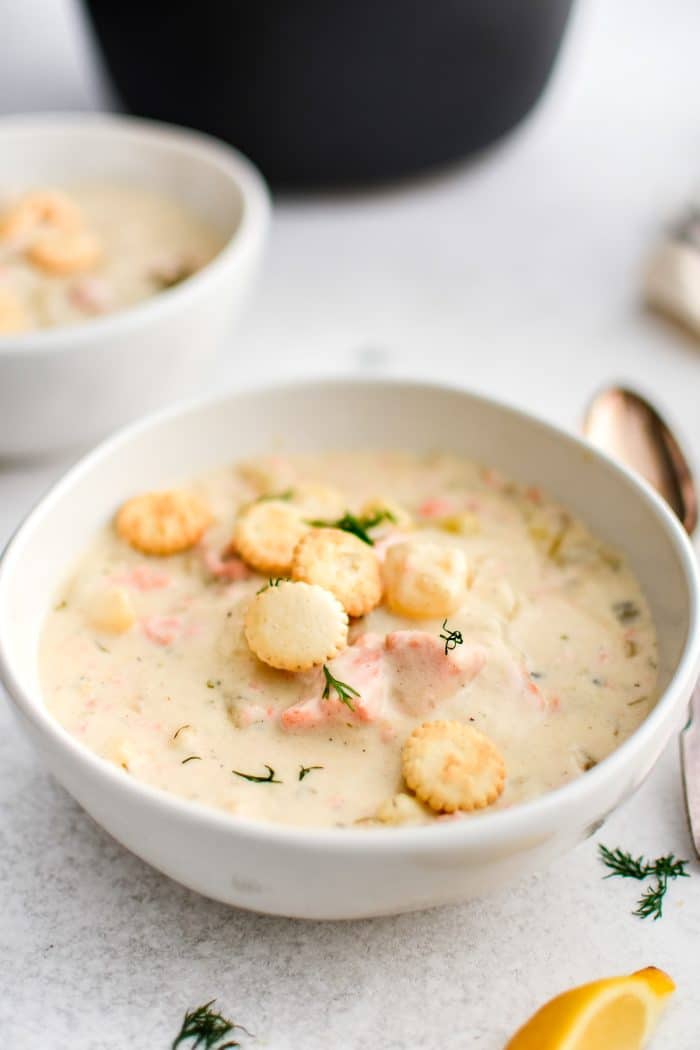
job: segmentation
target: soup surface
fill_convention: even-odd
[[[127,308],[181,282],[207,264],[223,246],[222,238],[176,200],[136,185],[83,184],[69,190],[35,189],[21,195],[0,194],[0,336],[35,329],[78,323]]]
[[[45,702],[57,719],[86,746],[141,781],[240,816],[299,825],[343,826],[470,819],[475,812],[513,806],[583,775],[633,733],[655,702],[656,633],[640,586],[620,557],[536,488],[525,489],[461,457],[378,452],[263,458],[201,476],[175,497],[137,499],[101,530],[57,595],[43,632],[40,659]]]

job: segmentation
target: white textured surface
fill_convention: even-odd
[[[637,311],[637,275],[643,251],[659,225],[697,185],[700,169],[699,68],[700,8],[694,0],[616,4],[590,0],[578,12],[550,93],[533,118],[514,137],[475,163],[436,177],[377,192],[280,202],[265,278],[223,377],[248,382],[261,376],[356,368],[447,377],[538,410],[558,422],[573,426],[590,391],[619,376],[649,390],[696,450],[700,445],[697,349],[690,341]],[[672,888],[666,918],[653,925],[631,917],[637,885],[602,881],[593,840],[531,882],[480,903],[420,915],[348,924],[303,924],[238,913],[196,897],[155,873],[107,838],[45,775],[4,710],[0,714],[0,893],[0,1028],[5,1046],[22,1050],[40,1036],[48,1050],[157,1050],[169,1047],[183,1010],[213,996],[272,1050],[318,1050],[339,1047],[499,1050],[511,1030],[543,999],[572,983],[649,964],[665,967],[678,980],[679,993],[653,1045],[661,1050],[697,1050],[700,1034],[697,948],[700,931],[700,869]],[[56,0],[0,0],[0,109],[94,104],[94,79],[65,32],[51,31],[65,5]],[[672,747],[640,794],[606,824],[601,840],[640,852],[691,852],[682,811],[676,747]],[[0,536],[7,535],[38,494],[64,465],[0,472]],[[31,78],[33,48],[45,75]]]

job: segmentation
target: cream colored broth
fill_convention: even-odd
[[[647,604],[630,570],[583,527],[533,489],[524,491],[469,462],[445,455],[415,456],[380,452],[269,459],[252,468],[221,470],[197,481],[195,489],[209,501],[217,520],[194,551],[166,558],[147,557],[129,548],[108,524],[83,556],[47,618],[41,645],[41,672],[47,705],[64,726],[87,746],[139,780],[238,815],[292,824],[345,826],[372,819],[383,802],[401,790],[401,743],[418,723],[437,718],[467,722],[485,733],[503,754],[507,773],[505,791],[491,809],[501,809],[534,797],[576,778],[615,749],[641,722],[655,701],[656,639]],[[449,617],[448,628],[462,632],[464,649],[478,651],[482,666],[470,682],[432,703],[432,682],[407,683],[424,704],[420,712],[392,704],[389,715],[367,725],[348,720],[307,729],[285,729],[279,715],[318,688],[320,669],[297,674],[267,668],[249,650],[242,631],[246,605],[267,580],[256,574],[241,580],[220,578],[220,552],[228,540],[237,509],[266,490],[280,493],[303,477],[340,487],[352,509],[377,494],[398,501],[414,515],[419,536],[464,549],[471,578],[462,607]],[[116,584],[127,589],[138,619],[126,634],[98,632],[90,620],[91,601],[100,588]],[[381,606],[350,626],[351,643],[366,633],[417,630],[439,638],[443,622],[402,619]],[[268,765],[281,783],[249,783],[233,771],[264,777]],[[442,819],[423,807],[419,820]],[[320,767],[300,777],[301,767]]]
[[[134,185],[84,184],[67,188],[67,195],[80,209],[86,230],[97,237],[101,250],[99,261],[85,270],[63,276],[47,272],[32,263],[26,253],[27,237],[0,241],[0,288],[17,300],[25,320],[24,328],[43,328],[78,323],[127,308],[150,298],[201,269],[221,250],[223,239],[176,199]],[[0,200],[0,212],[11,207],[12,199]]]

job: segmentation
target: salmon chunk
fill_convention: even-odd
[[[485,662],[485,654],[482,647],[466,644],[446,654],[444,641],[436,635],[421,630],[402,630],[388,634],[385,641],[386,661],[393,703],[407,714],[421,716],[428,714],[473,679],[481,670]]]
[[[376,721],[383,711],[387,696],[384,655],[384,638],[377,634],[363,634],[354,643],[325,665],[333,679],[351,688],[352,692],[347,695],[347,702],[343,702],[335,688],[327,683],[323,670],[315,672],[309,696],[284,711],[281,716],[282,726],[287,729],[307,729],[330,723],[367,723]]]
[[[402,713],[418,717],[428,714],[475,677],[484,665],[486,655],[479,646],[464,646],[466,653],[445,653],[444,642],[434,635],[420,630],[394,631],[385,637],[372,633],[364,634],[325,666],[332,678],[350,689],[344,701],[322,671],[315,672],[309,687],[309,695],[281,713],[281,725],[287,729],[310,729],[329,724],[377,723],[393,707]]]

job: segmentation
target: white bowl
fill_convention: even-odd
[[[44,454],[88,442],[158,406],[200,392],[211,371],[211,361],[241,309],[257,275],[269,222],[269,200],[265,184],[256,169],[234,149],[200,133],[131,117],[81,114],[0,118],[0,191],[19,190],[32,185],[61,185],[90,180],[129,182],[174,196],[224,235],[226,245],[209,264],[187,281],[132,308],[82,323],[0,338],[0,458]]]
[[[683,716],[699,667],[698,580],[693,551],[677,520],[650,488],[579,440],[519,412],[465,392],[420,383],[347,381],[298,384],[248,393],[172,411],[132,427],[109,440],[72,469],[30,515],[9,546],[0,567],[0,671],[21,722],[53,774],[103,827],[133,852],[178,881],[206,895],[247,909],[306,918],[350,918],[400,912],[464,899],[525,876],[596,831],[607,815],[643,781]],[[609,757],[574,782],[519,807],[432,826],[378,829],[312,829],[278,826],[235,817],[145,786],[95,755],[65,731],[43,706],[36,652],[44,615],[65,570],[125,497],[279,445],[280,434],[291,449],[379,447],[452,450],[472,456],[524,482],[540,484],[584,518],[599,535],[625,552],[649,599],[659,634],[661,699],[638,730]]]

